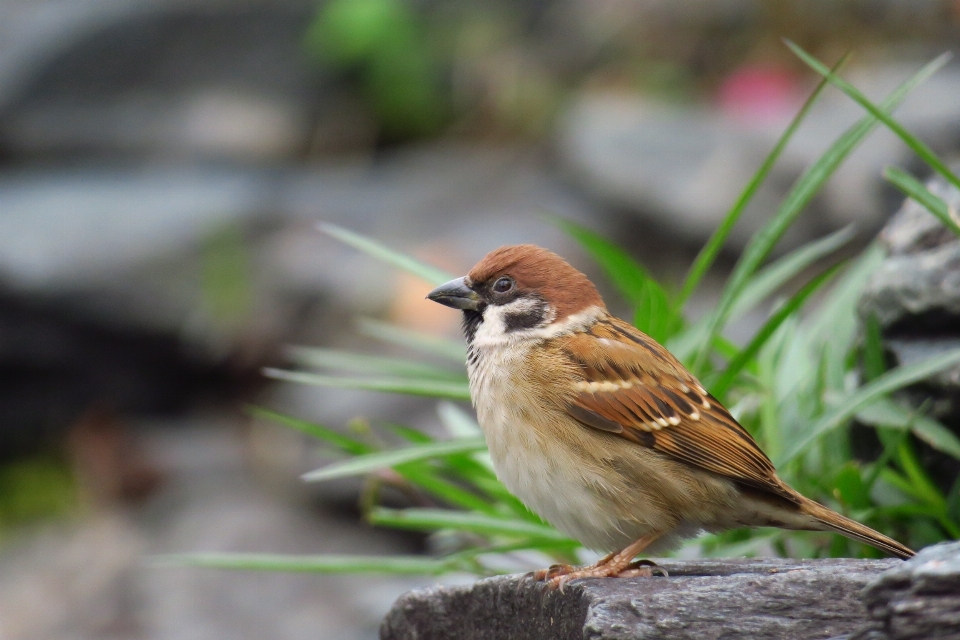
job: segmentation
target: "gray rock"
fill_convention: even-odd
[[[0,5],[0,134],[7,149],[15,154],[116,153],[139,156],[161,153],[168,157],[194,157],[266,161],[294,157],[307,149],[316,117],[342,111],[341,89],[323,84],[324,73],[303,54],[300,42],[316,8],[308,0],[213,2],[190,0],[81,0],[76,2],[42,1]]]
[[[960,542],[939,544],[922,550],[914,558],[887,571],[865,588],[862,596],[872,620],[867,627],[853,636],[851,640],[917,640],[929,638],[960,638]]]
[[[629,95],[586,93],[574,102],[559,125],[558,142],[562,164],[574,180],[596,198],[635,213],[650,224],[693,241],[702,241],[713,231],[776,142],[793,113],[785,113],[783,119],[751,121],[729,117],[714,108],[659,104]],[[784,239],[785,247],[855,222],[864,236],[879,227],[887,213],[882,169],[887,165],[908,162],[909,152],[896,136],[880,126],[848,157]],[[741,246],[771,215],[798,177],[848,128],[866,113],[845,95],[831,90],[813,107],[731,235],[731,244]],[[895,114],[899,122],[944,153],[955,152],[960,126],[960,104],[952,97],[960,94],[960,67],[955,65],[940,71],[912,92]],[[881,100],[921,64],[879,62],[851,70],[851,82],[872,99]]]
[[[381,640],[471,640],[509,638],[517,640],[550,638],[633,639],[671,639],[768,638],[777,640],[831,638],[854,632],[867,622],[866,610],[857,596],[862,588],[886,569],[900,565],[900,561],[839,559],[808,561],[774,559],[740,560],[661,561],[660,565],[669,571],[670,577],[630,579],[585,580],[568,585],[564,592],[546,592],[543,586],[514,576],[492,578],[464,587],[427,589],[408,593],[396,602],[381,626]]]
[[[618,95],[587,95],[578,100],[565,115],[559,130],[559,148],[564,166],[573,179],[602,202],[637,213],[662,234],[676,234],[691,242],[701,241],[715,229],[763,159],[765,138],[753,131],[724,120],[709,109],[656,104],[637,98]],[[731,242],[741,247],[776,206],[781,192],[767,184],[760,189],[731,236]],[[813,232],[801,221],[793,232],[795,241],[810,237]]]
[[[918,203],[908,198],[880,234],[880,241],[889,254],[868,282],[858,304],[860,318],[876,317],[882,328],[886,347],[898,364],[908,364],[958,345],[960,320],[960,239]],[[929,189],[944,200],[955,214],[960,210],[960,192],[939,176],[926,183]],[[942,372],[929,381],[936,386],[947,390],[960,388],[960,367]]]

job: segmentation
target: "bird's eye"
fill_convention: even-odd
[[[498,293],[505,293],[509,291],[513,288],[514,284],[513,280],[508,277],[501,277],[495,282],[493,286],[493,290]]]

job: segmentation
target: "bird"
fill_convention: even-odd
[[[534,513],[585,547],[608,554],[585,568],[559,564],[532,574],[553,589],[579,578],[654,576],[658,568],[649,561],[634,561],[636,555],[663,553],[704,531],[715,532],[743,526],[834,532],[904,559],[915,555],[907,546],[801,495],[779,478],[772,463],[749,433],[666,348],[630,324],[611,315],[592,281],[558,255],[534,244],[503,246],[487,254],[465,275],[430,291],[427,299],[461,311],[470,394],[498,479]]]

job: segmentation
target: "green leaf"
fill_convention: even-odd
[[[847,397],[840,406],[829,411],[807,430],[798,441],[792,445],[777,463],[778,467],[792,461],[820,436],[837,427],[856,414],[860,409],[892,392],[925,379],[960,362],[960,349],[955,349],[943,354],[934,356],[913,364],[900,366],[887,372],[875,380],[861,387]]]
[[[220,569],[323,573],[426,574],[435,575],[449,571],[452,567],[444,560],[418,556],[367,556],[345,555],[291,555],[248,553],[194,553],[156,556],[150,559],[151,565],[164,567],[185,566]]]
[[[406,480],[428,493],[453,506],[493,515],[498,513],[497,506],[487,501],[475,494],[459,486],[440,477],[420,461],[395,466],[395,470]]]
[[[375,508],[368,517],[372,524],[425,531],[451,529],[491,536],[495,535],[502,536],[525,537],[552,540],[568,540],[568,538],[551,527],[526,521],[498,518],[475,513],[436,509],[425,509],[415,508],[399,510],[383,508]]]
[[[698,254],[691,267],[681,289],[674,302],[674,308],[679,312],[711,267],[741,215],[773,167],[797,129],[821,94],[827,83],[824,78],[817,86],[780,137],[760,167],[750,180],[721,223]],[[837,70],[846,61],[845,55],[833,69]]]
[[[956,235],[960,237],[960,226],[957,219],[960,215],[949,208],[944,200],[930,191],[927,187],[911,175],[895,167],[887,167],[884,172],[884,177],[904,194],[920,204],[941,221],[941,223]]]
[[[327,442],[347,453],[353,455],[359,455],[368,453],[374,450],[370,445],[343,435],[336,431],[327,427],[295,418],[263,408],[252,406],[247,409],[251,415],[271,421],[299,431],[307,435]]]
[[[365,236],[329,223],[320,223],[316,226],[320,231],[379,260],[408,272],[424,280],[433,285],[440,285],[456,277],[435,267],[416,260],[408,255],[389,248]]]
[[[465,376],[461,373],[446,370],[427,364],[408,359],[373,356],[340,350],[321,348],[292,346],[285,349],[285,355],[295,363],[301,366],[317,369],[335,369],[355,373],[364,373],[403,377],[434,378],[444,380],[466,380]]]
[[[407,378],[350,378],[268,368],[263,371],[265,376],[276,379],[318,386],[358,389],[460,400],[470,400],[468,382]]]
[[[908,429],[919,439],[935,449],[960,460],[960,439],[956,435],[937,420],[911,410],[888,398],[881,398],[861,409],[856,414],[857,419],[862,423],[874,426],[901,429]]]
[[[482,434],[480,427],[474,418],[460,407],[453,403],[445,401],[438,404],[438,414],[441,421],[453,438],[468,438],[481,436]]]
[[[414,331],[394,325],[371,319],[364,318],[359,321],[359,328],[361,333],[379,340],[453,361],[463,365],[466,359],[466,349],[462,341],[455,341],[420,332]]]
[[[828,68],[793,42],[786,40],[786,44],[801,60],[859,104],[873,116],[893,132],[918,156],[932,168],[960,190],[960,181],[926,144],[909,132],[889,115],[890,108],[874,105],[867,97],[854,87],[836,75]],[[919,72],[929,75],[945,65],[953,55],[947,52],[932,61]],[[929,73],[924,71],[930,69]]]
[[[473,438],[429,443],[385,451],[379,451],[347,459],[302,475],[303,481],[312,482],[364,474],[416,461],[486,450],[486,442],[481,438]]]
[[[832,279],[844,264],[839,264],[825,271],[814,278],[785,303],[780,306],[754,336],[749,344],[737,354],[736,358],[731,362],[717,382],[713,386],[712,392],[719,397],[726,393],[730,385],[743,368],[753,359],[774,333],[786,319],[798,311],[810,296]]]
[[[867,509],[871,507],[872,503],[867,485],[863,481],[859,467],[852,460],[842,467],[835,480],[835,486],[845,504],[854,509]]]
[[[751,238],[728,281],[715,311],[710,317],[706,339],[694,362],[694,373],[701,372],[709,356],[714,339],[723,328],[737,299],[750,278],[811,199],[848,155],[877,124],[877,119],[871,114],[862,119],[838,138],[824,154],[798,179],[772,219]],[[900,85],[881,105],[884,110],[891,110],[902,101],[909,91],[938,69],[943,63],[939,60],[927,65],[912,77]]]
[[[759,270],[750,280],[732,307],[730,314],[730,320],[738,318],[777,291],[789,281],[817,262],[824,259],[846,245],[856,236],[855,227],[851,224],[818,240],[807,243]]]

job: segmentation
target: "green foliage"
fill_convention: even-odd
[[[960,535],[960,481],[946,494],[919,464],[917,441],[960,460],[960,439],[933,418],[899,403],[893,393],[960,362],[960,349],[888,370],[875,319],[860,327],[855,308],[861,289],[884,257],[878,245],[871,245],[851,262],[818,269],[793,293],[772,304],[768,321],[741,347],[723,337],[725,324],[774,296],[787,283],[834,255],[852,236],[848,228],[766,263],[775,245],[842,161],[879,122],[891,128],[939,172],[946,168],[926,155],[927,149],[888,115],[910,90],[942,64],[941,58],[921,69],[879,105],[873,105],[833,73],[795,48],[804,60],[863,105],[869,114],[843,134],[799,179],[768,223],[752,238],[724,288],[719,305],[697,323],[686,322],[683,307],[721,249],[728,234],[820,90],[807,103],[697,259],[680,291],[675,295],[618,246],[571,222],[558,221],[596,260],[625,299],[637,310],[635,321],[701,374],[705,383],[755,437],[777,465],[781,476],[803,493],[916,547]],[[268,375],[297,382],[447,398],[438,409],[450,438],[438,441],[415,430],[384,425],[373,429],[407,440],[398,447],[348,437],[332,429],[260,410],[256,413],[314,436],[344,458],[305,476],[309,480],[365,474],[374,485],[393,484],[431,508],[384,509],[368,498],[363,504],[373,524],[430,532],[458,540],[458,550],[439,558],[192,556],[175,560],[201,566],[319,571],[365,571],[439,573],[457,570],[485,574],[503,566],[503,554],[518,550],[542,552],[544,559],[570,560],[577,547],[523,507],[495,478],[476,421],[454,401],[469,399],[463,371],[411,363],[409,359],[350,357],[338,352],[297,348],[295,362],[314,371],[270,371]],[[772,530],[735,530],[690,541],[701,555],[748,555],[766,551],[798,556],[856,555],[874,557],[878,552],[835,535]],[[463,345],[367,321],[364,333],[422,355],[462,361]],[[325,227],[326,232],[365,252],[436,284],[449,275],[344,229]],[[875,460],[858,460],[851,453],[851,426],[854,421],[874,430],[883,450]],[[925,188],[890,170],[894,182],[933,211],[938,206]]]
[[[76,486],[72,475],[66,463],[48,456],[37,456],[0,465],[0,531],[10,527],[27,524],[53,516],[62,515],[77,505],[78,499]]]
[[[445,96],[440,87],[440,76],[435,53],[413,9],[401,0],[333,0],[324,4],[305,39],[309,51],[334,68],[358,73],[365,93],[373,108],[386,135],[399,138],[434,133],[445,121]]]

